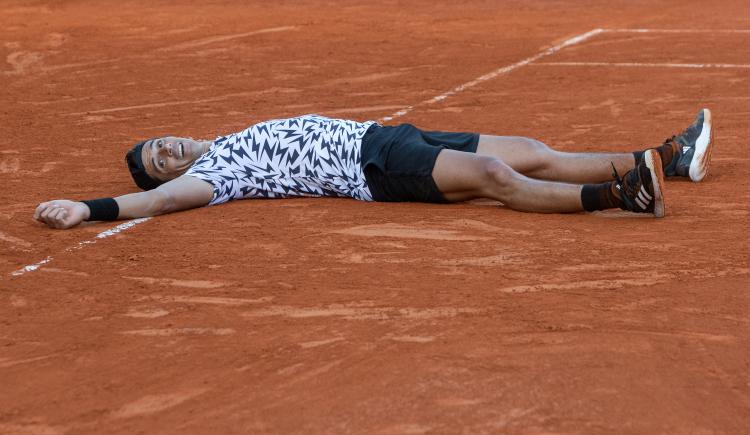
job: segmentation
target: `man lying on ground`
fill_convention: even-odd
[[[219,137],[212,142],[176,137],[161,137],[137,143],[125,157],[135,183],[145,191],[116,197],[84,201],[54,200],[42,203],[35,209],[34,218],[54,228],[70,228],[85,220],[114,220],[152,216],[244,198],[281,198],[297,196],[326,196],[349,197],[365,201],[407,201],[441,203],[459,202],[479,198],[495,199],[515,211],[557,213],[601,210],[615,208],[662,217],[665,213],[664,196],[664,176],[688,177],[697,183],[706,177],[711,151],[711,112],[703,108],[688,128],[657,147],[631,153],[573,153],[557,151],[534,139],[462,133],[423,131],[409,124],[384,126],[372,121],[362,123],[310,115],[258,123],[238,133]]]

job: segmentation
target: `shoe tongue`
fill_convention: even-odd
[[[673,140],[666,146],[664,152],[660,152],[660,157],[662,160],[662,162],[672,163],[674,160],[678,159],[681,153],[681,149],[683,146],[679,141]]]

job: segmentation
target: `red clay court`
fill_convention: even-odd
[[[750,282],[748,148],[750,109],[750,18],[745,1],[436,1],[248,2],[131,1],[111,2],[4,0],[0,6],[0,253],[0,433],[42,434],[115,433],[633,433],[744,433],[750,425]],[[311,113],[394,124],[407,121],[423,128],[535,137],[560,150],[629,151],[657,145],[689,124],[700,106],[714,111],[716,145],[708,178],[702,183],[667,181],[667,218],[659,220],[620,212],[562,215],[522,214],[488,201],[453,205],[365,203],[347,199],[250,200],[138,221],[88,224],[68,231],[50,230],[30,218],[37,203],[54,198],[86,199],[135,191],[122,157],[135,141],[167,133],[210,139],[262,120]]]

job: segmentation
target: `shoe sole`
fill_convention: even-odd
[[[694,155],[689,168],[689,177],[694,182],[700,182],[705,178],[708,172],[712,148],[712,117],[709,109],[702,109],[704,117],[701,133],[696,141]]]
[[[657,151],[652,149],[644,154],[645,163],[650,172],[654,193],[654,209],[653,213],[655,217],[660,218],[664,217],[666,213],[666,208],[662,188],[664,184],[664,174],[662,166],[662,163]]]

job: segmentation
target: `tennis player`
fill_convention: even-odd
[[[136,144],[126,155],[127,164],[135,183],[144,191],[116,197],[81,201],[55,200],[40,203],[33,217],[53,228],[70,228],[84,221],[104,221],[152,216],[245,198],[282,198],[302,196],[348,197],[364,201],[401,201],[449,203],[485,198],[495,199],[511,209],[525,212],[560,213],[602,210],[616,208],[661,217],[665,215],[664,176],[686,177],[697,183],[706,177],[711,153],[711,112],[703,108],[689,127],[657,147],[630,153],[572,153],[557,151],[536,140],[528,138],[419,130],[414,125],[383,126],[373,121],[361,122],[311,115],[260,122],[240,132],[206,141],[171,136],[150,139]]]

